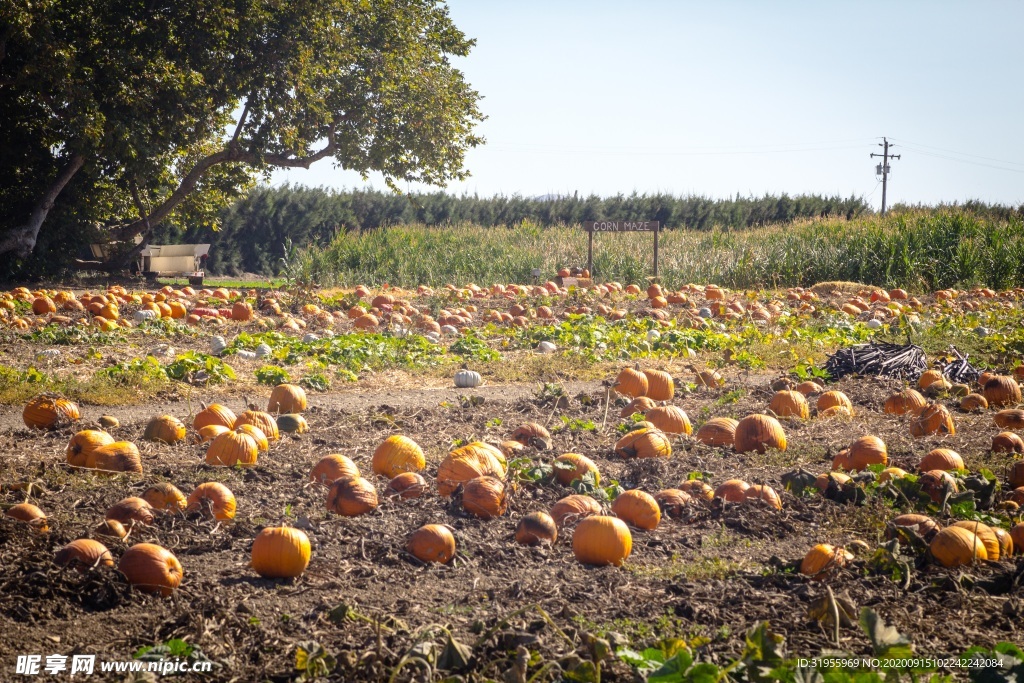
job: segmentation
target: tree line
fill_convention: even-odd
[[[821,217],[852,219],[874,212],[862,197],[830,197],[815,195],[744,197],[717,199],[696,195],[646,194],[617,195],[609,197],[572,195],[542,197],[454,195],[443,192],[408,194],[371,190],[333,190],[288,185],[277,187],[256,187],[220,213],[218,231],[209,226],[185,229],[169,224],[156,230],[152,243],[212,243],[206,270],[212,274],[233,275],[245,272],[266,275],[279,273],[289,245],[326,244],[338,231],[365,231],[388,225],[419,224],[431,226],[470,224],[486,227],[511,227],[526,222],[542,226],[573,225],[592,220],[658,220],[667,229],[709,230],[716,228],[740,229]]]

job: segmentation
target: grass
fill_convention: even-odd
[[[743,231],[722,230],[708,231],[666,230],[660,238],[660,272],[662,281],[674,288],[689,282],[715,283],[734,288],[806,286],[825,281],[850,281],[919,291],[986,284],[999,289],[1024,284],[1024,219],[999,220],[956,208],[865,217],[849,221],[831,218]],[[298,280],[326,285],[389,284],[403,286],[532,281],[532,269],[539,269],[544,280],[553,276],[560,266],[586,266],[587,235],[578,225],[547,228],[525,222],[514,228],[486,228],[469,225],[434,227],[415,225],[342,233],[324,247],[310,247],[297,258],[293,273]],[[626,233],[595,237],[594,276],[600,280],[642,283],[651,272],[652,247],[649,233]]]

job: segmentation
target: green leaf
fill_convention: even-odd
[[[913,654],[913,650],[908,639],[900,633],[893,627],[886,625],[880,615],[870,608],[866,607],[861,609],[859,622],[862,629],[868,637],[872,645],[873,654],[877,657],[908,657]]]

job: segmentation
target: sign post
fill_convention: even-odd
[[[588,271],[593,272],[593,251],[594,233],[599,232],[654,232],[653,269],[653,275],[658,278],[659,272],[659,243],[660,221],[586,221],[583,228],[588,234]]]

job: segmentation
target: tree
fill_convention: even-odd
[[[129,241],[163,222],[212,224],[219,209],[273,168],[307,167],[329,157],[340,167],[360,172],[381,171],[392,186],[399,180],[442,184],[462,177],[465,150],[482,142],[472,131],[482,118],[477,95],[449,59],[466,55],[474,43],[453,25],[445,5],[431,0],[83,0],[0,0],[0,186],[0,253],[26,260],[41,243],[57,243],[56,235],[79,239]]]

